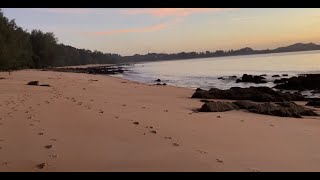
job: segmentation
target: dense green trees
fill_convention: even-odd
[[[9,21],[3,14],[0,9],[0,68],[3,70],[18,69],[20,68],[33,67],[32,54],[32,47],[31,43],[29,39],[29,34],[15,24],[14,20]]]
[[[33,30],[29,33],[16,25],[15,21],[5,17],[0,8],[0,70],[13,70],[27,68],[38,68],[73,65],[118,63],[121,56],[114,54],[107,54],[97,51],[92,52],[89,50],[79,49],[62,44],[58,44],[58,40],[53,33],[45,33],[40,30]]]

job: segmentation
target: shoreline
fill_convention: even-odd
[[[200,99],[191,99],[194,89],[172,86],[159,86],[136,82],[112,76],[30,70],[14,71],[9,77],[8,73],[0,72],[0,76],[7,79],[0,79],[0,99],[2,103],[0,107],[0,171],[136,171],[247,171],[251,172],[262,171],[320,171],[320,146],[317,142],[320,134],[320,117],[306,117],[302,119],[279,117],[249,113],[242,111],[234,111],[211,113],[195,113],[193,109],[201,107]],[[29,86],[24,84],[34,80],[51,85],[51,87]],[[36,168],[40,163],[45,163],[43,169]]]

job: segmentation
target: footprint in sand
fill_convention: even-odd
[[[223,160],[219,159],[217,159],[215,160],[219,163],[223,163]]]
[[[177,143],[174,143],[171,145],[176,146],[181,146]]]
[[[249,171],[254,172],[261,172],[259,170],[252,168],[248,168]]]
[[[53,145],[48,145],[44,146],[46,149],[50,149],[53,148]]]
[[[49,165],[46,163],[42,163],[35,166],[39,169],[42,169],[46,167],[47,166]]]
[[[201,154],[207,154],[208,152],[200,150],[196,150]]]
[[[57,158],[59,156],[56,154],[50,154],[49,157],[53,158]]]

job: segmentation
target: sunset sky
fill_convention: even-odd
[[[46,32],[54,32],[60,42],[71,46],[93,50],[98,50],[107,53],[117,53],[123,55],[144,54],[149,52],[164,53],[168,53],[196,51],[237,49],[248,46],[257,49],[272,48],[289,45],[293,43],[300,42],[308,43],[309,42],[320,43],[320,9],[282,9],[278,8],[272,9],[241,9],[229,8],[225,9],[217,8],[184,8],[120,9],[41,9],[3,8],[4,15],[10,19],[15,19],[16,23],[25,29],[39,29]]]

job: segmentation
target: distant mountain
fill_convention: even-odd
[[[288,52],[301,51],[318,50],[320,49],[320,45],[319,45],[312,43],[302,44],[304,43],[298,43],[285,47],[281,47],[274,49],[274,51],[279,52]]]
[[[262,54],[277,53],[292,52],[303,51],[320,50],[320,45],[319,45],[312,43],[307,43],[305,44],[301,43],[297,43],[284,47],[280,47],[275,49],[269,50],[271,49],[261,50],[255,50],[249,47],[247,47],[237,50],[229,50],[227,51],[219,50],[212,52],[208,51],[204,52],[184,52],[168,54],[162,53],[150,53],[143,55],[136,54],[132,56],[122,56],[120,59],[121,62],[130,62],[153,61],[170,60],[185,59],[202,58],[217,57],[230,56],[247,55]]]

